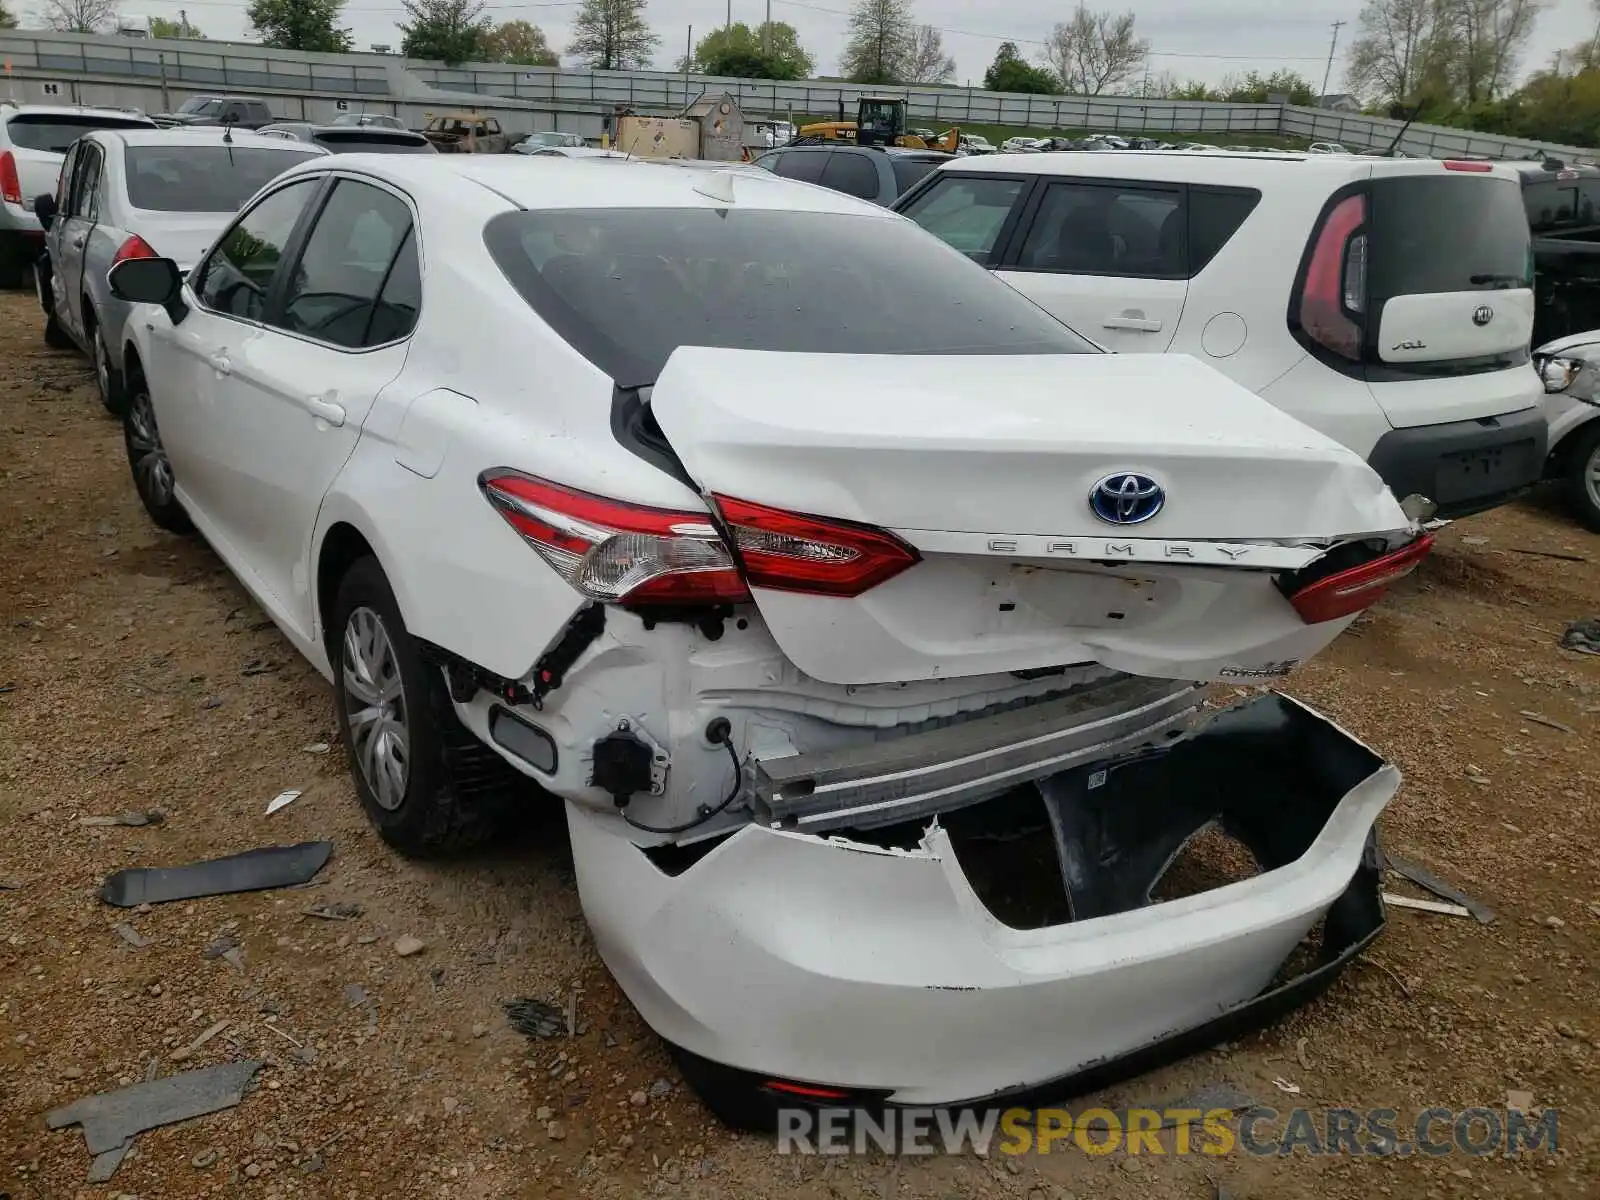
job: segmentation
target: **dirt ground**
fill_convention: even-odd
[[[1402,1126],[1427,1106],[1504,1108],[1512,1090],[1559,1111],[1560,1151],[1477,1157],[1094,1156],[1058,1146],[1051,1155],[829,1158],[780,1156],[771,1140],[731,1134],[708,1119],[597,959],[580,913],[560,811],[532,812],[519,840],[466,862],[423,866],[397,859],[366,826],[347,779],[326,690],[201,541],[161,534],[144,518],[129,481],[118,426],[99,408],[85,361],[44,347],[31,296],[0,295],[0,884],[0,1197],[631,1197],[1112,1198],[1313,1197],[1593,1196],[1600,1173],[1600,834],[1600,660],[1557,648],[1567,622],[1600,613],[1600,544],[1540,498],[1449,527],[1426,567],[1288,685],[1399,764],[1407,783],[1382,824],[1389,849],[1425,863],[1497,912],[1494,924],[1394,909],[1387,932],[1321,999],[1268,1031],[1089,1099],[1112,1106],[1173,1100],[1204,1084],[1229,1083],[1267,1104],[1397,1109]],[[245,1057],[267,1063],[237,1108],[143,1134],[109,1185],[90,1187],[82,1132],[46,1130],[45,1110],[146,1077]],[[99,882],[123,866],[173,864],[321,837],[337,847],[314,887],[120,911],[98,901]],[[500,1004],[518,996],[576,1005],[577,1037],[533,1042],[510,1029]],[[160,808],[166,820],[139,828],[85,824],[83,818]],[[306,909],[357,904],[360,917],[325,921]],[[291,787],[304,794],[269,818],[267,800]],[[413,957],[396,954],[401,936],[426,943]]]

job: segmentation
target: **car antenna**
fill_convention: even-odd
[[[1420,112],[1422,101],[1418,100],[1383,156],[1395,158],[1400,142]]]

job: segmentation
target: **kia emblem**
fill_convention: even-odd
[[[1479,305],[1472,314],[1473,323],[1480,327],[1488,325],[1494,319],[1494,309],[1488,305]]]

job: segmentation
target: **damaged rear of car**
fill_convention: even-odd
[[[525,303],[610,386],[609,443],[593,460],[533,471],[536,438],[477,438],[481,496],[580,602],[531,671],[499,675],[447,653],[460,719],[518,769],[566,800],[583,907],[607,965],[709,1104],[730,1123],[767,1126],[781,1103],[950,1104],[1069,1086],[1264,1018],[1317,988],[1382,925],[1372,862],[1374,820],[1399,786],[1398,772],[1314,712],[1275,696],[1206,720],[1203,684],[1275,680],[1317,652],[1426,554],[1430,544],[1361,459],[1190,358],[1104,355],[986,274],[895,218],[861,213],[793,187],[739,176],[693,186],[686,182],[658,206],[556,208],[505,213],[484,230],[489,255]],[[1172,899],[1159,894],[1174,859],[1209,830],[1235,840],[1251,876]],[[1286,958],[1320,921],[1319,957],[1276,981]]]

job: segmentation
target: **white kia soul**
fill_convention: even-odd
[[[1546,446],[1540,381],[1529,360],[1533,313],[1531,244],[1515,172],[1486,162],[1381,159],[1323,154],[1138,153],[1056,154],[951,161],[900,200],[895,208],[1005,280],[1070,326],[1119,353],[1189,353],[1366,458],[1400,498],[1423,496],[1443,518],[1493,507],[1541,478]]]
[[[768,1125],[783,1103],[953,1103],[1066,1082],[1224,1036],[1314,992],[1382,926],[1372,826],[1400,783],[1396,770],[1317,714],[1273,696],[1205,721],[1201,681],[1270,681],[1318,651],[1428,552],[1429,540],[1358,456],[1190,358],[1106,355],[906,219],[839,193],[758,172],[611,160],[344,155],[284,173],[253,200],[186,277],[170,259],[127,260],[109,271],[114,293],[143,304],[129,320],[127,450],[136,489],[153,519],[171,530],[199,529],[292,642],[330,679],[357,795],[380,834],[406,853],[436,852],[484,835],[509,804],[564,803],[584,909],[605,962],[708,1102],[730,1122]],[[1260,873],[1195,894],[1152,897],[1192,836],[1215,826],[1238,838]],[[1326,916],[1318,967],[1286,984],[1273,981],[1298,942]]]

